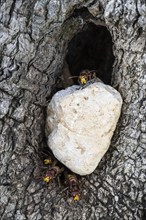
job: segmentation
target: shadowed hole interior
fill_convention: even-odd
[[[92,70],[96,70],[97,72],[97,77],[98,77],[106,84],[111,84],[112,68],[114,61],[114,57],[112,49],[113,44],[112,42],[112,38],[109,31],[108,30],[105,26],[98,26],[92,23],[89,23],[83,30],[83,31],[79,33],[75,36],[73,37],[68,46],[68,52],[66,56],[66,60],[69,66],[69,69],[73,77],[74,76],[78,76],[81,71],[85,69]],[[77,82],[77,78],[76,77],[75,82],[76,83]]]

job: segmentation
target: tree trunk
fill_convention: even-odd
[[[44,219],[110,219],[131,220],[146,219],[146,187],[145,182],[146,174],[145,170],[146,166],[146,72],[146,48],[145,44],[146,34],[146,6],[144,0],[118,0],[78,0],[74,1],[48,0],[0,0],[0,50],[1,62],[0,85],[0,125],[1,137],[0,141],[1,159],[1,181],[0,190],[1,194],[0,207],[1,220],[16,219],[22,220],[29,219],[35,220]],[[64,194],[62,185],[58,186],[57,181],[47,187],[43,185],[41,181],[37,181],[34,177],[38,170],[41,160],[38,156],[41,149],[46,146],[45,129],[46,107],[51,96],[57,89],[57,81],[62,71],[70,40],[85,28],[90,23],[99,26],[107,27],[112,37],[115,60],[112,72],[112,85],[121,93],[123,100],[122,113],[109,150],[93,174],[80,178],[82,189],[82,198],[79,203],[68,206]]]

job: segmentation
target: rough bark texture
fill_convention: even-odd
[[[0,130],[1,134],[0,143],[1,160],[0,207],[0,214],[2,220],[18,219],[20,220],[31,219],[35,220],[44,219],[125,219],[123,220],[145,219],[146,215],[146,187],[145,183],[146,173],[146,85],[146,48],[145,44],[146,34],[146,9],[145,0],[76,0],[72,1],[68,0],[0,0],[0,54],[1,58],[0,89]],[[57,78],[61,73],[69,41],[80,31],[86,22],[92,22],[96,24],[102,24],[106,26],[110,32],[113,40],[115,60],[112,77],[112,83],[122,95],[124,102],[121,117],[110,148],[95,172],[91,175],[81,178],[82,186],[82,200],[75,206],[68,207],[66,204],[66,198],[56,182],[48,187],[42,185],[42,183],[35,180],[34,175],[40,162],[38,152],[43,148],[46,143],[44,138],[45,116],[46,108],[50,94],[54,91],[55,85]],[[85,8],[89,10],[80,10]]]

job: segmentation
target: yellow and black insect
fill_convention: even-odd
[[[44,159],[43,163],[44,161],[44,165],[50,165],[54,162],[53,161],[51,157],[47,157],[49,158]]]
[[[66,173],[65,175],[66,183],[69,187],[69,193],[72,199],[72,201],[76,202],[80,200],[81,198],[81,196],[79,184],[77,178],[75,174],[70,174]]]
[[[78,78],[78,80],[79,84],[83,86],[84,85],[89,81],[96,78],[96,71],[94,70],[84,70],[80,72],[79,76],[73,76],[69,78]]]
[[[73,204],[77,204],[73,202],[77,202],[80,201],[81,197],[80,189],[78,180],[76,174],[73,173],[66,168],[51,154],[50,153],[48,154],[43,153],[43,162],[44,166],[42,167],[41,176],[36,179],[40,179],[46,184],[50,184],[57,178],[58,181],[58,183],[60,183],[60,179],[58,178],[57,177],[61,174],[61,180],[64,180],[65,185],[67,185],[67,187],[65,190],[67,189],[67,197],[69,196],[68,200],[67,198],[67,202],[69,205]],[[65,176],[65,181],[64,179]]]
[[[57,160],[53,161],[53,162],[50,168],[48,168],[46,172],[45,172],[43,176],[43,180],[45,183],[49,183],[53,182],[53,181],[60,173],[64,171],[64,170],[63,166],[61,169],[60,167],[55,164],[57,164]],[[50,161],[51,160],[46,159],[44,160],[47,165]]]

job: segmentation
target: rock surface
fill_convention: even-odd
[[[106,152],[110,145],[111,139],[121,112],[122,100],[121,95],[114,89],[110,86],[104,84],[100,82],[97,82],[90,85],[83,89],[79,89],[79,86],[75,86],[69,87],[56,93],[53,97],[51,101],[48,106],[47,113],[47,118],[46,129],[48,137],[48,144],[56,158],[72,171],[80,175],[86,175],[92,173],[95,169],[103,156]]]

